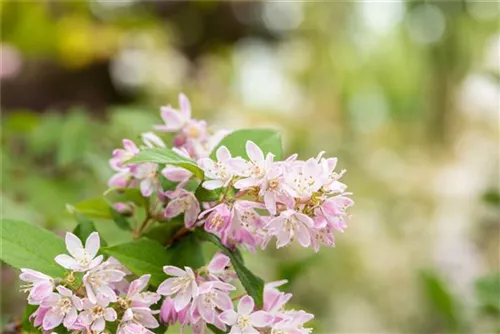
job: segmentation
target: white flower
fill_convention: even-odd
[[[166,147],[166,146],[163,140],[154,133],[152,132],[141,133],[141,137],[145,145],[149,148],[153,148],[157,147],[162,148]]]
[[[240,169],[247,164],[241,157],[233,158],[230,152],[225,146],[221,146],[216,152],[217,162],[215,162],[209,158],[203,158],[198,160],[198,164],[203,171],[204,171],[207,178],[212,179],[203,183],[204,188],[211,190],[223,187],[227,187],[235,174],[235,169]]]
[[[273,235],[277,237],[277,242],[276,247],[280,248],[290,243],[292,238],[296,238],[300,245],[307,248],[311,243],[311,236],[310,229],[313,228],[314,224],[313,220],[308,216],[302,213],[291,210],[288,210],[281,212],[280,216],[271,219],[265,227],[268,231],[269,235]]]
[[[115,321],[117,318],[117,314],[115,310],[110,307],[106,307],[110,304],[107,300],[99,298],[96,303],[92,303],[90,300],[86,299],[83,301],[83,305],[84,311],[80,313],[79,318],[80,322],[85,326],[90,327],[91,330],[100,333],[104,330],[106,325],[106,321],[111,322]]]
[[[39,305],[43,300],[53,292],[54,288],[54,281],[51,277],[37,271],[29,269],[22,268],[19,278],[23,281],[28,283],[22,286],[22,291],[29,292],[28,299],[28,303],[32,305]]]
[[[232,309],[233,305],[228,292],[237,289],[230,284],[219,281],[208,281],[200,284],[198,295],[193,302],[193,308],[196,308],[203,320],[209,323],[214,323],[215,319],[217,315],[216,308],[224,311],[225,310]]]
[[[88,299],[93,303],[96,303],[98,299],[104,299],[108,301],[116,301],[116,294],[113,288],[114,284],[123,280],[125,273],[119,270],[115,269],[107,269],[106,266],[100,266],[86,273],[83,278],[83,282],[86,290]]]
[[[142,163],[135,165],[130,168],[131,173],[135,178],[139,180],[139,185],[141,193],[143,196],[147,197],[151,196],[154,191],[159,185],[158,176],[158,165],[155,163]]]
[[[82,309],[82,303],[81,299],[74,295],[72,291],[62,286],[58,286],[56,290],[60,293],[53,293],[42,301],[41,306],[50,308],[50,309],[43,318],[43,330],[50,330],[58,326],[63,323],[65,327],[69,328],[76,322],[78,315],[78,311]]]
[[[246,295],[239,300],[237,313],[231,309],[225,311],[219,315],[219,319],[226,324],[232,327],[230,333],[233,334],[256,334],[261,333],[254,327],[260,328],[265,327],[272,323],[274,317],[267,312],[261,310],[259,311],[253,312],[254,306],[254,301],[250,296]]]
[[[71,256],[65,254],[59,255],[55,258],[56,262],[63,267],[71,270],[81,272],[89,270],[99,265],[103,259],[103,255],[96,256],[100,246],[100,239],[98,233],[94,232],[90,234],[85,243],[85,247],[83,247],[82,243],[78,237],[72,233],[68,232],[65,239],[66,247]]]
[[[166,266],[163,268],[165,273],[173,277],[166,279],[159,287],[157,291],[159,294],[169,296],[176,295],[173,297],[174,303],[174,309],[178,312],[185,308],[189,304],[192,299],[198,295],[198,288],[195,275],[191,268],[185,266],[185,271],[173,266]]]
[[[244,189],[252,187],[258,185],[260,180],[264,177],[271,167],[273,163],[274,157],[273,153],[268,153],[265,158],[263,151],[255,143],[251,141],[246,141],[246,153],[251,160],[245,164],[241,164],[241,168],[237,168],[237,174],[244,177],[243,179],[239,180],[235,183],[235,187],[239,189]]]
[[[320,163],[316,159],[312,158],[304,162],[302,161],[294,161],[285,173],[285,180],[284,187],[293,197],[301,199],[309,199],[313,193],[319,190],[327,178],[326,171]]]

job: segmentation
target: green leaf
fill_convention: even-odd
[[[181,238],[171,245],[168,249],[169,254],[171,258],[171,265],[182,268],[185,266],[188,266],[196,270],[206,264],[205,263],[203,256],[202,246],[197,237],[194,234],[190,233],[185,236]]]
[[[264,281],[255,275],[244,266],[241,256],[238,252],[232,251],[223,245],[217,236],[207,232],[199,228],[195,230],[196,235],[201,239],[212,243],[222,250],[223,253],[227,255],[230,259],[234,269],[247,293],[253,298],[258,308],[263,307],[263,299]]]
[[[201,186],[201,185],[195,190],[195,195],[198,200],[202,202],[210,202],[215,201],[219,199],[222,192],[222,188],[217,189],[213,190],[208,190]]]
[[[103,196],[110,204],[121,202],[131,202],[140,207],[148,207],[148,198],[143,197],[139,189],[135,188],[111,188],[106,191]]]
[[[226,146],[234,157],[239,156],[248,159],[246,152],[246,143],[248,140],[252,141],[261,148],[265,155],[270,152],[274,154],[277,160],[282,159],[283,153],[283,148],[281,135],[278,131],[270,129],[241,129],[233,132],[224,137],[210,155],[212,159],[216,159],[216,151],[221,146]]]
[[[0,258],[5,262],[11,266],[18,269],[23,268],[28,268],[39,271],[53,277],[62,277],[65,272],[64,268],[57,265],[54,259],[57,255],[67,253],[66,248],[63,240],[54,234],[37,226],[25,222],[5,219],[1,220],[1,251]]]
[[[210,330],[211,331],[215,334],[224,334],[227,333],[223,331],[216,327],[215,325],[211,324],[207,324],[207,326]]]
[[[488,310],[492,313],[500,314],[500,273],[496,273],[481,278],[477,280],[475,286],[478,299],[484,309]]]
[[[68,206],[69,210],[75,210],[89,217],[98,218],[110,219],[112,217],[110,209],[110,204],[106,201],[104,197],[97,197],[82,201],[72,206]]]
[[[164,222],[158,223],[149,229],[145,233],[141,234],[145,237],[156,241],[163,245],[166,245],[173,235],[180,229],[185,226],[184,225],[183,219],[174,219]]]
[[[119,260],[122,264],[138,276],[146,274],[151,274],[151,285],[157,286],[166,278],[166,274],[163,271],[163,266],[170,263],[170,258],[164,247],[157,242],[149,239],[144,238],[138,240],[101,249],[104,253],[114,257]]]
[[[438,316],[443,320],[446,325],[446,331],[458,331],[462,326],[461,317],[458,311],[457,301],[448,289],[446,285],[435,273],[427,271],[421,272],[421,280],[423,284],[424,291],[430,303],[430,307],[433,309],[433,314]]]
[[[32,334],[37,333],[41,333],[41,331],[34,327],[32,323],[30,322],[29,317],[37,310],[38,306],[34,305],[29,305],[28,303],[25,308],[23,315],[21,324],[22,326],[23,333],[28,334],[26,333]]]
[[[133,158],[127,161],[127,163],[141,163],[148,162],[164,164],[172,165],[181,167],[186,169],[192,172],[197,178],[203,179],[203,172],[194,161],[186,158],[179,155],[173,151],[167,148],[152,148],[142,150]]]
[[[113,220],[120,229],[130,231],[132,230],[132,228],[129,221],[128,221],[126,217],[116,210],[111,208],[110,209],[110,210]]]

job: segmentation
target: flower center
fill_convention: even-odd
[[[250,317],[248,316],[239,316],[237,322],[237,326],[242,330],[248,328],[250,325]]]

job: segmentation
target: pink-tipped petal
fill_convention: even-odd
[[[90,255],[91,258],[94,258],[98,251],[100,247],[100,238],[98,233],[96,232],[92,232],[86,240],[85,247],[86,252]]]
[[[263,327],[267,326],[273,322],[274,318],[270,313],[263,311],[256,311],[250,315],[250,320],[253,326],[258,327]]]
[[[242,297],[239,302],[238,305],[238,314],[243,315],[249,315],[253,310],[255,305],[252,297],[251,297],[247,295],[243,297]]]
[[[250,141],[246,141],[246,152],[249,158],[255,163],[260,164],[264,162],[264,155],[262,151],[259,146],[257,146],[254,142]]]
[[[238,315],[234,310],[230,309],[223,312],[219,315],[219,319],[224,323],[230,326],[232,326],[237,323]]]
[[[77,256],[83,247],[81,240],[75,235],[73,233],[67,232],[66,234],[65,241],[66,247],[69,253],[73,256]]]

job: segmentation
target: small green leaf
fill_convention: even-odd
[[[138,276],[146,274],[151,274],[151,279],[150,283],[154,286],[158,286],[166,277],[166,275],[163,271],[163,266],[170,263],[170,258],[164,247],[157,242],[149,239],[144,238],[138,240],[101,249],[103,252],[118,259],[122,264]]]
[[[500,314],[500,273],[496,273],[481,278],[477,280],[475,285],[476,289],[476,293],[479,301],[484,309],[487,309],[495,313]]]
[[[283,148],[281,135],[278,131],[270,129],[241,129],[233,132],[224,137],[210,155],[212,159],[216,159],[216,151],[221,146],[226,146],[234,157],[239,156],[248,159],[246,152],[246,143],[248,140],[252,141],[261,148],[264,154],[271,153],[275,155],[277,160],[282,159],[283,153]]]
[[[180,229],[184,226],[183,219],[174,219],[164,222],[158,223],[149,229],[145,233],[141,234],[145,237],[156,241],[163,245],[166,245],[173,235]]]
[[[42,333],[41,332],[41,331],[34,327],[32,323],[30,322],[29,317],[37,310],[38,306],[34,305],[29,305],[28,303],[25,308],[23,315],[22,322],[21,322],[23,333],[28,334]]]
[[[130,231],[132,230],[132,228],[129,221],[128,221],[126,217],[116,210],[111,208],[110,209],[110,210],[113,220],[120,229]]]
[[[217,189],[213,190],[208,190],[204,188],[204,187],[200,185],[195,191],[195,195],[198,200],[202,202],[210,202],[215,201],[219,199],[222,192],[222,188]]]
[[[73,209],[89,217],[98,218],[110,219],[112,216],[110,210],[110,204],[106,201],[104,197],[97,197],[82,201],[70,207],[70,210]]]
[[[197,269],[201,267],[205,264],[201,244],[198,239],[194,234],[190,233],[185,236],[181,238],[174,243],[167,249],[171,258],[171,265],[182,268],[185,266],[188,266],[194,269]]]
[[[203,179],[203,171],[199,168],[195,162],[179,155],[173,151],[167,148],[152,148],[142,150],[133,158],[127,161],[127,163],[141,163],[148,162],[164,164],[173,165],[181,167],[186,169],[192,172],[197,178]]]
[[[255,275],[249,270],[244,265],[240,254],[229,249],[222,244],[218,237],[199,228],[195,230],[196,235],[201,239],[212,243],[222,250],[223,253],[227,255],[230,259],[234,269],[247,293],[253,298],[257,307],[261,308],[263,305],[263,299],[264,281]]]
[[[63,240],[54,234],[37,226],[25,222],[5,219],[1,220],[1,246],[0,259],[16,269],[28,268],[42,272],[53,277],[62,277],[66,271],[61,267],[53,260],[57,255],[67,253],[66,248]]]

